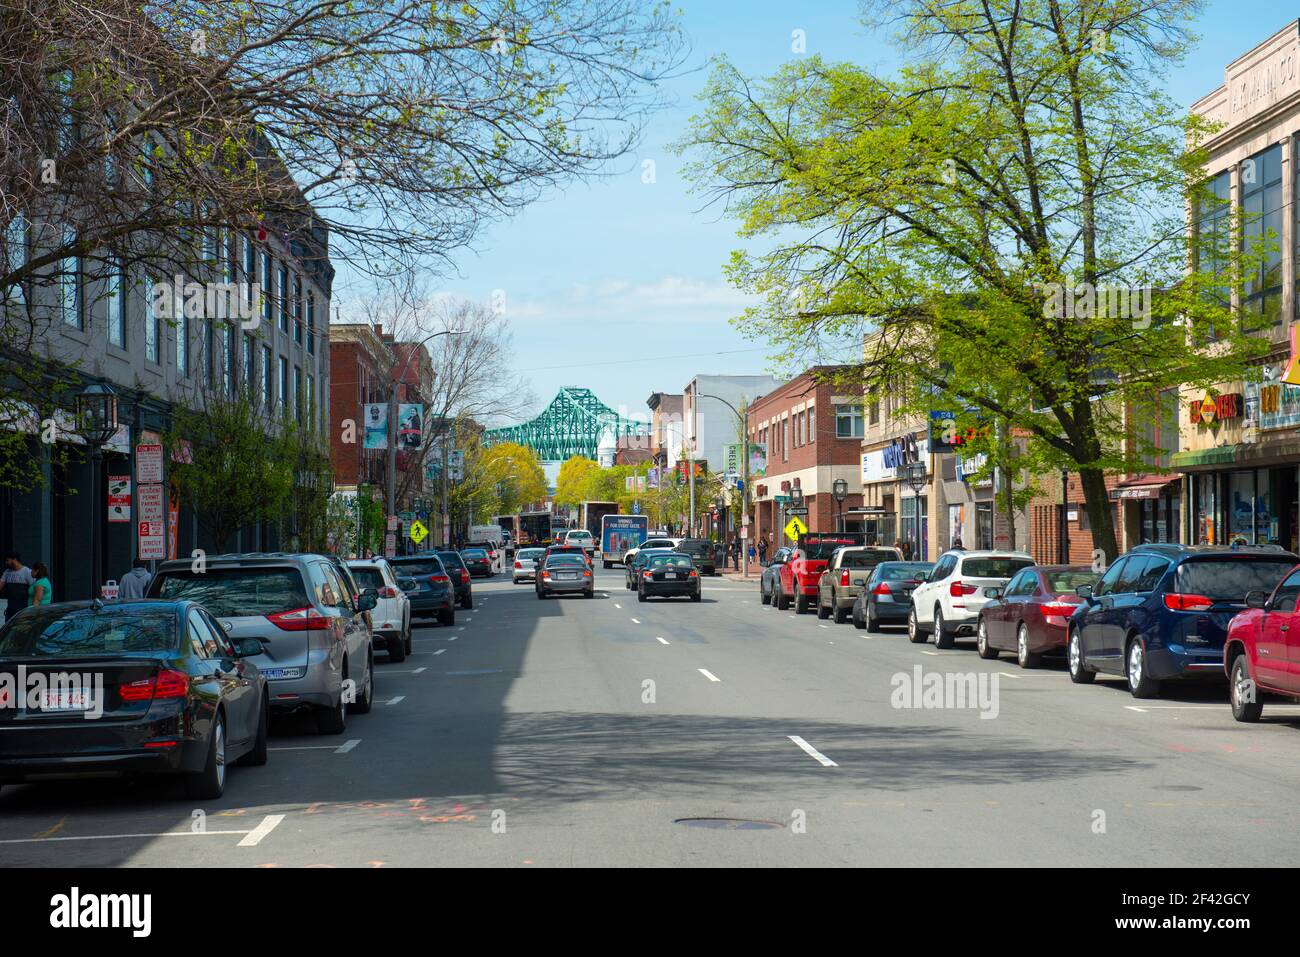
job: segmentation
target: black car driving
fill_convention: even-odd
[[[453,625],[455,620],[455,598],[452,581],[441,559],[431,553],[413,556],[396,557],[389,560],[410,603],[412,619],[419,617],[436,617],[441,625]]]
[[[668,597],[683,596],[697,602],[701,600],[701,585],[700,572],[695,566],[692,555],[680,552],[652,553],[647,557],[640,570],[637,587],[638,602],[644,602],[653,597]]]
[[[851,615],[853,623],[859,629],[875,630],[879,624],[906,625],[912,604],[912,590],[926,578],[935,565],[929,562],[887,561],[874,567],[854,602]]]
[[[50,773],[159,772],[184,775],[188,796],[206,801],[223,795],[228,764],[263,765],[267,760],[268,693],[266,679],[249,659],[264,652],[259,639],[232,640],[203,606],[191,601],[142,600],[119,602],[70,602],[28,607],[0,629],[0,785]]]
[[[463,610],[473,609],[472,587],[471,574],[460,553],[452,550],[436,551],[437,557],[442,561],[452,581],[456,601]]]
[[[639,579],[646,562],[650,556],[658,554],[668,554],[673,553],[674,549],[666,548],[640,549],[625,566],[625,586],[627,590],[637,590]]]
[[[494,573],[492,560],[485,548],[467,548],[461,550],[460,555],[471,576],[484,577],[492,577]]]

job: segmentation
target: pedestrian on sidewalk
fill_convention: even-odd
[[[910,541],[905,541],[900,539],[896,539],[894,546],[900,550],[904,561],[910,561],[912,552],[912,546]]]
[[[748,553],[750,562],[754,563],[757,557],[757,553],[755,545],[751,542],[748,546]]]
[[[739,571],[740,556],[742,545],[740,540],[733,540],[731,556],[733,571]]]
[[[29,604],[33,606],[52,604],[52,586],[47,568],[43,562],[38,561],[30,568],[33,580],[28,588]]]
[[[3,620],[7,622],[28,604],[28,588],[33,581],[31,570],[23,565],[17,552],[10,552],[6,555],[4,572],[0,579],[0,590],[7,601]]]
[[[761,565],[766,565],[766,558],[768,547],[766,537],[762,537],[759,541],[758,545],[759,561]]]
[[[151,577],[146,560],[136,559],[131,570],[122,577],[119,583],[119,600],[143,599]]]

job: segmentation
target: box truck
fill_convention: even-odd
[[[601,560],[604,568],[609,569],[614,562],[623,563],[625,554],[630,549],[640,547],[648,537],[648,515],[615,515],[603,516],[600,543]]]

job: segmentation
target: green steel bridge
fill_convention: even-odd
[[[570,387],[561,389],[545,410],[532,420],[511,426],[487,430],[482,434],[485,446],[505,441],[531,447],[543,461],[563,461],[573,456],[597,459],[597,448],[603,435],[609,432],[616,440],[627,436],[650,437],[650,423],[633,421],[622,417],[605,405],[589,389]]]

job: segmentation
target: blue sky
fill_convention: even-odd
[[[870,32],[857,21],[857,0],[817,0],[815,10],[773,0],[683,0],[681,20],[693,46],[687,72],[669,85],[675,105],[653,119],[640,149],[601,177],[568,188],[483,232],[476,249],[459,256],[459,273],[438,283],[442,291],[484,300],[502,289],[514,337],[513,367],[530,381],[541,409],[561,386],[588,386],[610,406],[645,412],[645,399],[654,391],[677,392],[695,373],[747,374],[774,371],[762,343],[745,338],[728,320],[742,308],[742,298],[723,281],[721,266],[739,244],[733,222],[689,193],[680,175],[681,159],[667,151],[696,109],[709,58],[723,52],[746,73],[765,76],[791,57],[791,31],[804,30],[808,52],[885,69],[894,67],[899,55],[886,31]],[[1263,13],[1265,6],[1211,0],[1198,23],[1201,44],[1169,81],[1168,90],[1183,106],[1222,84],[1224,66],[1289,22],[1285,12]],[[655,183],[642,183],[643,160],[654,160]]]

